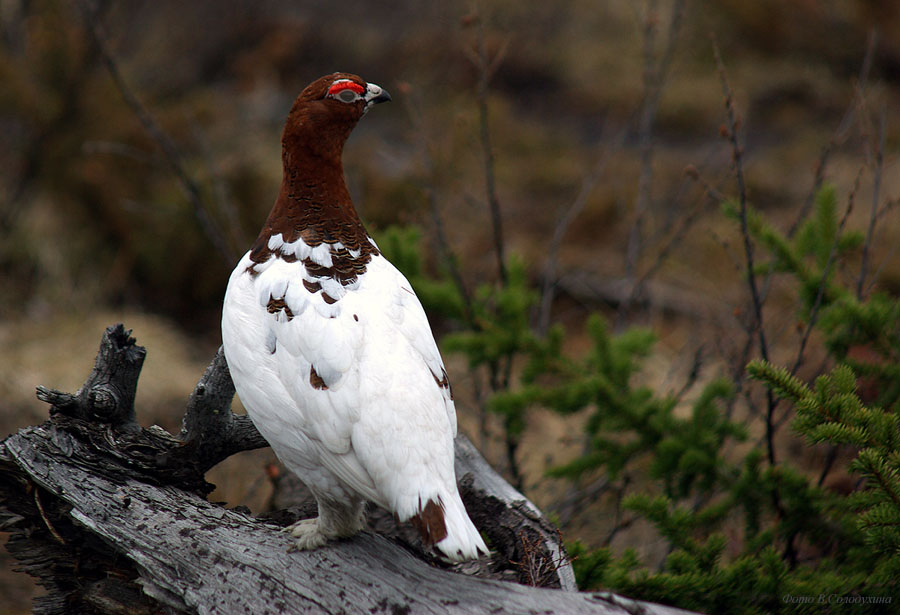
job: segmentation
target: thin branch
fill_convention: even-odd
[[[644,218],[649,207],[652,178],[652,128],[656,110],[654,90],[657,73],[653,61],[653,50],[656,34],[658,0],[649,0],[644,18],[642,57],[643,61],[643,88],[644,92],[641,109],[638,132],[638,140],[640,151],[640,167],[634,217],[626,246],[625,277],[630,280],[634,274],[641,248]]]
[[[696,221],[708,202],[717,202],[711,199],[698,201],[692,209],[682,218],[658,251],[656,257],[652,263],[634,282],[628,296],[620,305],[620,313],[627,312],[628,308],[637,300],[649,278],[655,274],[667,259],[673,248],[681,245],[681,241]],[[712,193],[707,188],[707,193],[712,198]]]
[[[874,154],[873,186],[870,217],[865,241],[862,250],[860,270],[857,282],[857,299],[862,301],[865,282],[868,272],[870,252],[877,220],[883,167],[883,157],[886,135],[886,105],[882,105],[879,121],[879,133]]]
[[[860,185],[862,169],[860,169],[856,177],[853,188],[848,197],[848,203],[845,211],[840,221],[825,265],[822,271],[822,276],[814,303],[810,311],[809,321],[802,337],[798,352],[790,372],[794,376],[802,363],[805,349],[812,331],[817,321],[825,296],[832,267],[835,261],[840,241],[848,218],[854,207],[855,197]]]
[[[490,443],[489,425],[488,424],[489,414],[486,402],[486,398],[478,370],[474,367],[470,367],[469,371],[472,382],[475,401],[479,411],[479,447],[481,451],[487,451]]]
[[[225,178],[217,167],[210,145],[206,136],[202,131],[195,129],[193,135],[203,157],[213,194],[214,201],[225,220],[225,227],[223,231],[232,246],[244,246],[250,243],[243,235],[238,209],[235,204],[232,192]]]
[[[843,143],[856,116],[856,112],[860,102],[864,96],[878,41],[878,30],[872,30],[868,36],[867,47],[859,73],[854,95],[837,128],[827,144],[822,150],[816,164],[814,181],[797,218],[787,232],[787,237],[791,238],[795,235],[803,221],[807,218],[813,206],[816,196],[824,181],[825,169],[832,153],[836,147]]]
[[[892,262],[894,257],[900,249],[900,244],[894,242],[878,267],[873,273],[870,279],[869,283],[864,291],[864,296],[871,292],[885,267],[888,263]],[[879,211],[876,217],[877,220],[880,220],[892,210],[900,204],[900,199],[893,199],[885,204]]]
[[[40,489],[32,484],[30,486],[33,491],[33,498],[39,513],[46,527],[50,533],[58,543],[65,545],[67,543],[55,528],[50,521],[45,511],[40,498]]]
[[[224,234],[210,214],[204,200],[199,186],[187,171],[181,155],[176,145],[151,114],[127,85],[96,18],[92,17],[92,12],[85,0],[80,0],[79,4],[83,14],[86,26],[107,70],[125,102],[133,111],[147,132],[162,150],[166,160],[183,189],[205,234],[228,265],[232,265],[237,260],[238,254],[229,246]]]
[[[762,358],[768,362],[769,355],[763,320],[762,302],[754,270],[753,246],[748,223],[748,207],[743,167],[743,150],[738,137],[733,97],[727,78],[725,68],[715,36],[711,35],[712,45],[723,91],[727,120],[726,135],[730,142],[738,190],[740,225],[744,248],[746,264],[747,280],[750,290],[754,320],[748,330],[748,342],[744,349],[748,350],[755,331]],[[774,415],[777,404],[773,392],[766,388],[765,438],[768,463],[773,467],[776,463],[775,444],[774,440],[775,432]],[[793,567],[797,555],[793,535],[786,540],[783,556]],[[784,517],[785,513],[777,487],[770,492],[772,506],[779,518]],[[749,391],[745,391],[749,409],[753,409]]]
[[[511,480],[511,484],[520,491],[524,491],[524,477],[518,463],[517,453],[520,443],[520,436],[514,435],[510,425],[507,423],[504,427],[504,440],[506,459]]]
[[[494,155],[490,132],[489,119],[488,96],[490,80],[498,68],[507,48],[508,39],[492,59],[487,53],[483,20],[478,19],[476,31],[476,49],[470,57],[478,70],[478,80],[476,92],[479,120],[480,142],[483,155],[486,193],[491,217],[495,255],[497,260],[498,272],[501,283],[505,286],[508,282],[508,275],[506,265],[501,210],[496,188]]]
[[[640,151],[640,168],[634,216],[626,247],[625,272],[625,280],[633,280],[636,275],[637,263],[642,251],[645,218],[650,207],[653,172],[652,158],[653,154],[653,128],[666,78],[672,61],[684,10],[684,0],[678,0],[674,3],[670,20],[664,50],[658,61],[654,61],[653,52],[655,46],[658,20],[658,0],[649,0],[644,17],[643,42],[643,93],[638,131],[638,140]],[[630,305],[628,301],[620,306],[617,319],[617,325],[621,324],[625,312]]]
[[[877,32],[873,30],[869,35],[867,47],[854,89],[854,94],[838,126],[827,143],[822,149],[815,166],[815,173],[812,186],[807,194],[803,204],[797,217],[787,230],[786,235],[788,239],[793,238],[809,215],[825,178],[825,171],[829,160],[834,150],[846,140],[849,131],[856,119],[859,107],[864,103],[866,86],[871,68],[878,39]],[[765,276],[761,296],[764,303],[773,284],[773,278],[771,270]]]
[[[728,138],[731,144],[734,165],[738,190],[740,225],[746,262],[747,281],[749,286],[754,316],[754,321],[751,331],[757,334],[762,360],[769,361],[769,353],[763,321],[762,302],[754,269],[753,245],[748,224],[748,207],[743,166],[743,150],[738,137],[733,97],[728,81],[723,61],[715,37],[712,40],[714,56],[719,73],[725,100]],[[767,388],[766,440],[768,461],[773,466],[776,462],[774,439],[774,428],[773,417],[776,404],[773,393]]]
[[[612,487],[610,482],[608,476],[604,475],[586,486],[581,488],[569,489],[558,501],[553,510],[557,514],[560,527],[565,528],[570,524],[576,513],[584,509],[587,504],[595,501]]]
[[[838,456],[839,450],[839,445],[830,445],[826,457],[825,463],[817,481],[817,487],[821,488],[830,472],[833,468]]]
[[[82,152],[86,154],[102,154],[119,156],[133,160],[146,165],[157,165],[159,161],[156,156],[136,147],[119,142],[101,141],[85,141],[82,145]]]
[[[494,248],[500,284],[504,287],[508,285],[509,279],[505,255],[505,249],[501,208],[496,187],[494,154],[490,131],[488,98],[490,81],[500,66],[509,44],[509,38],[505,39],[499,49],[490,57],[486,45],[484,20],[478,14],[471,20],[467,20],[466,25],[476,23],[475,45],[474,49],[466,48],[466,53],[478,71],[478,80],[476,90],[479,124],[479,135],[483,158],[486,196],[490,213]],[[488,366],[489,374],[488,384],[493,392],[508,388],[513,358],[511,354],[507,354],[502,369],[499,361],[491,361]],[[510,472],[517,487],[521,488],[522,478],[516,457],[519,441],[518,436],[513,436],[507,423],[504,430],[507,460]]]
[[[795,375],[803,362],[805,349],[813,329],[816,325],[827,290],[828,280],[837,255],[838,247],[847,221],[854,207],[855,197],[860,185],[863,168],[857,174],[852,191],[849,195],[846,209],[840,221],[825,264],[822,270],[822,275],[814,302],[810,310],[809,321],[804,331],[796,357],[790,371],[790,375]],[[789,408],[775,424],[775,430],[779,429],[790,417],[790,410]]]
[[[719,203],[723,202],[728,199],[719,189],[714,186],[707,180],[704,177],[695,166],[689,165],[685,170],[685,174],[701,184],[702,187],[708,198]]]
[[[480,326],[474,316],[474,311],[472,299],[461,272],[456,255],[450,246],[446,234],[437,199],[437,191],[432,183],[425,188],[430,213],[437,240],[438,248],[443,262],[462,300],[463,318],[473,330],[479,330]]]
[[[881,207],[879,209],[876,215],[876,224],[884,217],[900,204],[900,198],[895,198],[890,200],[889,200]]]
[[[613,526],[600,544],[605,547],[610,546],[613,540],[619,532],[630,527],[639,518],[636,514],[623,521],[623,508],[622,504],[629,485],[631,481],[630,476],[627,474],[623,476],[621,488],[615,490],[616,495],[615,510],[615,517]]]
[[[413,132],[420,137],[417,144],[424,167],[426,178],[423,186],[434,228],[439,257],[446,268],[463,302],[463,317],[468,326],[475,330],[480,328],[474,317],[472,299],[459,267],[458,259],[447,237],[438,201],[438,192],[436,184],[436,169],[427,138],[429,133],[425,124],[425,118],[418,103],[418,97],[414,96],[414,91],[412,87],[404,98],[408,116],[413,126]]]
[[[554,230],[548,249],[548,255],[545,262],[544,278],[542,283],[541,300],[537,331],[539,335],[545,336],[549,328],[550,319],[556,286],[556,270],[558,263],[558,255],[565,235],[571,225],[584,208],[589,197],[598,183],[600,176],[605,165],[605,158],[602,158],[591,172],[584,177],[578,194],[560,218]]]
[[[735,393],[732,397],[726,404],[724,415],[726,419],[731,420],[737,406],[737,402],[741,395],[745,392],[746,372],[745,367],[749,360],[753,344],[752,336],[747,335],[737,361],[729,361],[733,371],[731,377],[732,381],[735,385]],[[747,401],[748,412],[755,413],[755,408],[748,396]]]
[[[696,348],[689,373],[684,383],[673,397],[677,403],[681,402],[685,394],[695,385],[698,380],[703,367],[703,363],[705,356],[705,349],[702,344]]]

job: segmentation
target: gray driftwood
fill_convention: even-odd
[[[212,487],[202,478],[207,469],[234,453],[266,445],[247,418],[231,414],[230,404],[234,391],[221,350],[191,395],[182,431],[177,438],[157,427],[142,429],[135,420],[134,395],[145,352],[119,324],[106,330],[95,367],[84,386],[73,395],[39,387],[38,397],[52,404],[50,419],[42,425],[26,428],[0,443],[0,529],[12,532],[6,548],[19,560],[21,570],[35,576],[48,592],[35,601],[35,614],[258,613],[679,613],[678,609],[633,601],[604,592],[578,593],[558,532],[536,507],[495,473],[465,437],[457,440],[457,469],[464,501],[478,528],[489,537],[494,554],[480,562],[446,567],[395,524],[381,534],[370,531],[312,552],[288,552],[293,540],[279,529],[297,518],[297,511],[282,511],[258,519],[239,509],[229,510],[204,499]],[[372,511],[376,528],[391,524],[390,515]]]

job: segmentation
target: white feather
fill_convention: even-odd
[[[284,295],[284,300],[292,312],[294,317],[300,317],[310,303],[310,293],[306,290],[301,281],[294,280],[288,287]]]
[[[268,249],[274,252],[279,251],[284,244],[283,235],[280,233],[271,235],[267,243]]]

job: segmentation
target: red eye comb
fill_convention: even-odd
[[[333,95],[341,91],[349,89],[359,94],[363,94],[365,92],[365,88],[353,81],[346,80],[336,82],[329,87],[328,93]]]

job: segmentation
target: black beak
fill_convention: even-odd
[[[390,94],[386,90],[382,89],[381,93],[369,101],[371,104],[375,104],[392,101]]]

